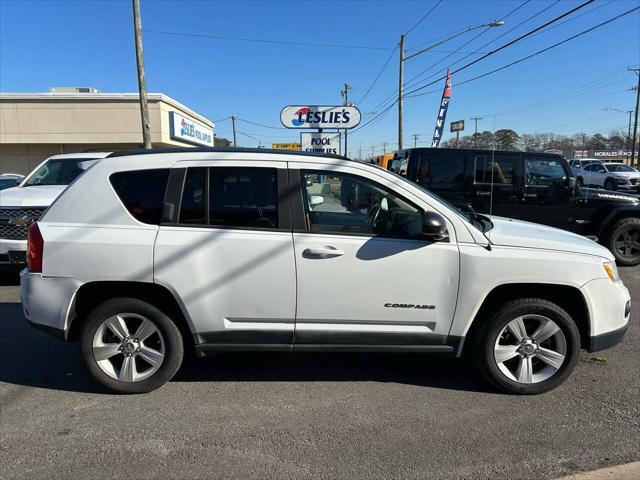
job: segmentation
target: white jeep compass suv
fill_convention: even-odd
[[[94,378],[111,389],[130,393],[152,391],[171,379],[180,366],[185,351],[195,350],[198,356],[233,350],[429,352],[458,356],[469,353],[484,376],[499,389],[520,394],[540,393],[556,387],[570,375],[582,348],[595,352],[621,342],[630,317],[630,295],[618,277],[611,252],[591,240],[557,229],[498,217],[468,216],[412,183],[381,168],[334,156],[263,150],[197,148],[119,152],[92,167],[63,193],[29,231],[28,268],[21,273],[21,290],[25,316],[32,324],[65,339],[80,341],[83,359]]]

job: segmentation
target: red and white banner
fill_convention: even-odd
[[[449,70],[447,70],[445,85],[440,105],[435,128],[431,147],[436,148],[438,147],[442,136],[447,112],[451,94],[451,76]]]

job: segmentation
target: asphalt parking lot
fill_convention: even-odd
[[[369,478],[548,478],[640,459],[640,267],[621,269],[621,276],[632,293],[632,324],[622,345],[598,354],[584,353],[570,380],[558,389],[542,396],[522,397],[499,394],[489,388],[474,370],[460,361],[432,356],[352,354],[232,354],[191,362],[165,387],[149,394],[133,396],[112,395],[99,388],[84,371],[76,345],[67,344],[29,328],[22,316],[16,276],[3,276],[0,291],[0,476],[4,478]]]

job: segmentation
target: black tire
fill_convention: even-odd
[[[604,189],[606,190],[615,191],[616,189],[616,184],[614,180],[610,179],[606,179],[604,183]]]
[[[636,217],[628,217],[620,220],[615,223],[609,228],[605,232],[601,237],[600,242],[613,253],[616,260],[616,264],[620,266],[634,266],[640,264],[640,218]]]
[[[82,327],[80,335],[81,352],[85,365],[93,377],[104,386],[118,393],[145,393],[157,389],[169,381],[175,374],[181,365],[184,354],[183,340],[179,330],[174,322],[165,313],[146,302],[132,298],[113,298],[101,304],[90,313]],[[162,336],[164,344],[164,357],[157,371],[147,378],[137,381],[129,382],[121,381],[108,375],[98,364],[93,354],[93,340],[97,330],[107,319],[117,314],[124,313],[140,315],[152,322]]]
[[[498,389],[507,393],[525,395],[544,393],[555,388],[564,382],[569,376],[578,360],[580,348],[580,336],[576,324],[566,311],[552,302],[538,298],[524,298],[510,301],[506,303],[496,312],[488,317],[476,333],[473,343],[474,349],[473,353],[474,363],[486,380]],[[494,347],[499,334],[509,322],[523,315],[541,315],[550,319],[561,329],[566,341],[566,352],[564,360],[559,369],[548,379],[535,383],[521,383],[507,377],[499,368],[494,355]]]
[[[576,179],[576,185],[581,188],[584,187],[584,182],[581,176]]]

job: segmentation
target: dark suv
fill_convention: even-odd
[[[527,152],[474,150],[474,149],[415,148],[397,151],[389,168],[451,202],[464,211],[484,213],[530,221],[568,230],[579,234],[598,237],[599,242],[611,250],[619,265],[636,265],[640,263],[640,196],[577,186],[567,161],[559,155]]]

